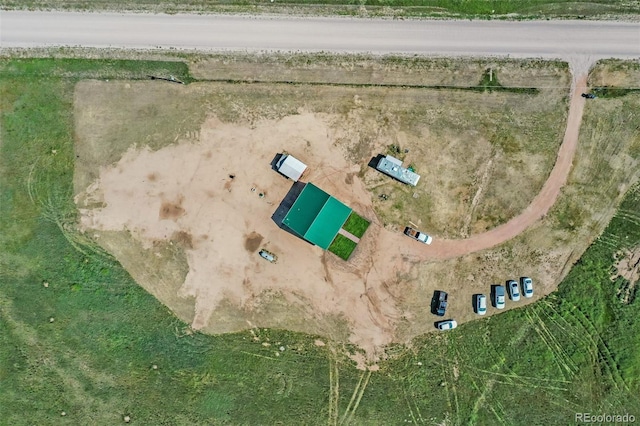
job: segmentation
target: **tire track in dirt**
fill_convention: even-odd
[[[328,414],[328,425],[333,426],[338,425],[339,407],[339,375],[338,362],[334,351],[332,348],[329,360],[329,380],[330,384]]]
[[[364,380],[361,385],[357,387],[354,391],[354,395],[356,395],[355,401],[350,411],[346,410],[345,415],[346,415],[340,423],[340,425],[346,425],[351,424],[354,415],[359,405],[369,381],[372,374],[371,369],[366,372],[362,373]]]
[[[359,379],[353,391],[351,398],[347,407],[340,421],[339,425],[343,425],[349,415],[351,409],[358,395],[359,390],[364,378],[366,373],[362,372],[360,375]]]
[[[554,204],[567,180],[572,167],[574,155],[577,148],[585,100],[581,95],[586,89],[588,73],[588,67],[581,63],[578,69],[573,69],[574,76],[572,85],[569,109],[566,128],[563,141],[559,148],[555,164],[549,176],[542,189],[529,205],[521,214],[504,224],[484,233],[476,235],[466,239],[454,240],[441,240],[435,239],[431,245],[417,248],[400,243],[393,244],[404,254],[409,248],[413,254],[418,254],[421,258],[443,260],[457,257],[493,247],[514,238],[546,215]],[[399,240],[403,236],[393,236]]]
[[[495,153],[489,160],[485,165],[481,176],[479,182],[477,190],[472,200],[470,209],[468,215],[466,216],[464,224],[461,230],[461,234],[465,237],[469,237],[469,229],[471,225],[476,208],[484,194],[484,190],[487,185],[493,169],[492,167],[494,160],[498,157],[499,153]]]

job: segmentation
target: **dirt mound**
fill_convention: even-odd
[[[628,283],[618,290],[618,295],[622,303],[627,304],[632,303],[636,296],[637,292],[637,287],[640,282],[640,247],[637,247],[631,250],[625,250],[617,254],[617,258],[618,260],[615,266],[617,273],[612,276],[612,280],[621,277],[626,279]]]
[[[616,268],[618,275],[626,279],[632,283],[634,283],[640,280],[640,247],[637,247],[633,250],[628,250],[619,254],[619,260],[616,264]]]

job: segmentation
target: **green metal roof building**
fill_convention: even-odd
[[[330,245],[351,213],[352,209],[311,183],[307,183],[283,220],[284,225],[306,240],[326,250]]]

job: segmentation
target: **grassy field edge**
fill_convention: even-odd
[[[533,305],[461,326],[454,333],[421,336],[410,345],[393,345],[387,348],[388,360],[380,363],[378,372],[355,370],[354,363],[342,353],[353,349],[316,336],[259,328],[221,336],[206,336],[191,329],[135,283],[123,268],[73,230],[76,213],[71,195],[74,156],[73,115],[73,86],[83,78],[146,78],[146,73],[168,73],[187,79],[183,66],[169,63],[119,63],[107,68],[104,62],[83,61],[75,62],[2,61],[0,88],[0,330],[0,419],[8,424],[113,424],[127,417],[142,424],[320,424],[335,418],[361,423],[435,422],[490,424],[572,424],[576,412],[630,413],[640,417],[640,305],[637,286],[616,274],[613,264],[623,251],[640,245],[640,188],[632,187],[605,231],[584,254],[555,293]],[[620,297],[630,291],[633,297]]]
[[[103,0],[89,3],[75,0],[30,0],[26,2],[20,2],[13,0],[1,0],[0,7],[6,10],[46,10],[128,12],[177,13],[196,13],[265,14],[376,17],[393,18],[476,19],[526,20],[543,19],[631,19],[640,15],[640,5],[619,0],[614,1],[594,0],[587,1],[549,0],[488,1],[477,0],[462,2],[454,0],[368,0],[357,3],[343,0],[280,0],[276,2],[266,3],[255,0],[242,1],[238,0],[210,2],[205,4],[196,0],[178,3],[171,1],[151,2],[143,0],[130,2]]]

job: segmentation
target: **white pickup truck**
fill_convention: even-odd
[[[422,232],[416,230],[410,227],[406,227],[404,233],[406,235],[416,240],[428,245],[433,241],[432,237]]]
[[[259,252],[259,255],[266,260],[272,263],[276,263],[277,261],[277,256],[274,254],[270,252],[265,249],[261,249]]]

